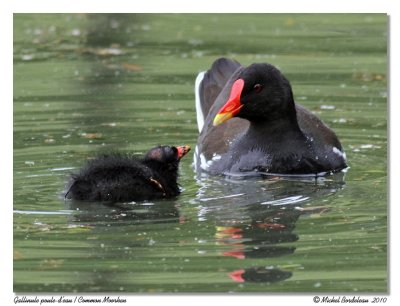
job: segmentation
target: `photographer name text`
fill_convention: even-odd
[[[338,303],[345,304],[358,304],[379,303],[386,303],[388,298],[384,297],[374,297],[346,296],[314,296],[313,298],[313,302],[317,304],[317,303],[324,304],[334,304]]]

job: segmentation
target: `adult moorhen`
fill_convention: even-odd
[[[119,202],[128,201],[138,201],[161,198],[165,198],[177,196],[180,192],[177,182],[179,161],[186,153],[190,151],[190,147],[186,145],[177,147],[161,146],[153,148],[142,158],[138,158],[130,155],[118,153],[100,156],[88,162],[78,174],[72,175],[70,186],[64,198],[85,201]]]
[[[294,101],[290,83],[275,66],[265,63],[256,63],[244,68],[237,61],[221,58],[214,62],[209,70],[198,75],[195,86],[197,119],[199,134],[194,160],[197,172],[205,171],[211,174],[242,175],[248,173],[310,175],[319,176],[339,171],[347,167],[345,154],[339,141],[334,132],[312,113]]]

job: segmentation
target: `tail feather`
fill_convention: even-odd
[[[198,74],[196,78],[195,85],[195,100],[196,110],[197,122],[199,133],[202,129],[204,124],[204,119],[205,119],[201,104],[202,100],[200,96],[200,87],[202,83],[204,76],[207,73],[204,71]]]
[[[195,94],[197,121],[199,131],[200,133],[204,125],[204,121],[207,116],[209,111],[215,100],[231,76],[241,65],[236,61],[223,58],[219,58],[213,63],[211,68],[206,72],[200,72],[196,78],[195,87]]]

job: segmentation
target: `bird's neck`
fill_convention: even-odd
[[[246,134],[246,139],[253,139],[257,141],[262,139],[262,143],[269,139],[272,141],[286,137],[300,136],[302,133],[299,127],[295,113],[293,118],[292,114],[285,116],[273,119],[269,119],[253,121],[251,122]]]

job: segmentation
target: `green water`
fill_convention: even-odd
[[[160,15],[14,14],[14,165],[14,242],[14,291],[21,292],[276,292],[388,292],[387,169],[387,16],[382,14],[298,15],[264,14]],[[296,100],[322,118],[338,135],[346,152],[350,168],[342,177],[328,177],[318,181],[246,179],[242,180],[214,177],[196,177],[192,167],[192,155],[182,160],[179,182],[184,191],[177,199],[147,203],[126,204],[115,207],[64,202],[62,195],[69,174],[98,152],[117,150],[141,153],[156,145],[163,144],[195,146],[198,135],[194,103],[193,84],[197,73],[208,68],[215,59],[222,56],[233,58],[246,65],[255,62],[269,62],[279,67],[291,82]]]

